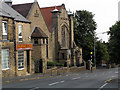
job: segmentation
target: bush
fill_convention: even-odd
[[[64,64],[58,63],[56,63],[56,66],[64,66]]]
[[[64,66],[64,64],[59,63],[52,61],[48,61],[47,64],[47,66]]]
[[[48,61],[47,64],[47,66],[55,66],[55,62],[51,61]]]

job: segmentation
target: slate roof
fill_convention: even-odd
[[[51,7],[49,7],[41,8],[41,11],[45,20],[46,23],[50,32],[52,32],[52,15],[51,10],[52,12],[55,8],[55,6]],[[62,11],[61,10],[62,5],[58,6],[56,6],[56,8],[58,11]]]
[[[40,8],[43,15],[43,17],[45,21],[50,32],[52,32],[52,15],[51,10],[52,12],[55,8],[55,6],[51,6],[53,7],[48,7]],[[28,15],[30,10],[31,10],[32,6],[34,3],[28,3],[24,4],[19,4],[11,6],[14,8],[14,9],[25,17],[27,18]],[[62,5],[58,6],[56,6],[56,10],[57,8],[60,12],[61,10]]]
[[[33,4],[34,3],[25,3],[27,4],[22,4],[12,5],[13,9],[20,13],[22,15],[27,18],[27,16]]]
[[[35,27],[35,28],[31,35],[31,38],[48,38],[48,36],[42,31],[40,27]]]
[[[2,16],[14,18],[15,21],[30,22],[29,23],[31,22],[29,21],[24,17],[12,8],[2,1],[0,1],[0,16]]]

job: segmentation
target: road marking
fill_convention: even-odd
[[[98,90],[100,90],[105,87],[108,83],[105,83],[105,84],[101,86]]]
[[[117,74],[118,74],[118,72],[114,72]]]
[[[68,76],[67,74],[66,76]]]
[[[77,77],[75,78],[71,79],[74,80],[81,78],[79,77]]]
[[[60,81],[60,83],[64,83],[66,81]]]
[[[50,86],[60,83],[64,83],[66,81],[61,81],[59,82],[55,82],[48,85]]]
[[[109,83],[112,79],[108,79],[110,80],[106,80],[105,83]]]
[[[38,87],[36,87],[29,90],[35,90],[40,88]]]
[[[113,76],[111,77],[115,77],[117,76]]]
[[[59,83],[60,82],[57,82],[49,84],[49,86],[51,86]]]

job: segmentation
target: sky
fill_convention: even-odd
[[[118,4],[119,0],[37,0],[40,6],[40,7],[44,7],[55,6],[60,5],[64,3],[67,10],[69,10],[69,9],[73,12],[75,12],[77,10],[86,10],[93,13],[94,15],[95,13],[95,15],[94,19],[97,24],[97,28],[96,33],[100,40],[101,38],[103,42],[104,41],[106,41],[107,42],[109,38],[110,37],[106,34],[102,34],[102,32],[110,31],[109,30],[109,28],[116,23],[117,20],[118,22]],[[26,3],[34,2],[34,0],[12,0],[13,2],[13,4],[17,4]]]

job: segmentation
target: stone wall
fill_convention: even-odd
[[[15,32],[16,40],[16,44],[29,44],[33,42],[31,42],[31,38],[30,35],[31,37],[30,27],[30,23],[19,22],[15,22],[15,29],[16,27]],[[18,70],[18,51],[19,50],[15,51],[16,57],[16,75],[19,76],[24,76],[28,74],[27,69],[27,50],[24,50],[24,68],[20,70]],[[22,32],[23,36],[23,41],[21,42],[19,42],[18,29],[19,24],[20,26],[21,24],[23,28]],[[31,50],[29,50],[29,66],[30,64],[29,68],[30,74],[31,72]]]
[[[14,29],[13,25],[14,27],[13,20],[14,19],[4,17],[0,17],[0,24],[1,28],[0,29],[0,42],[1,46],[0,44],[1,49],[9,49],[9,69],[3,70],[2,71],[2,77],[16,76],[15,75],[15,66],[14,51],[14,41],[13,43],[14,37]],[[3,40],[2,37],[2,32],[3,34],[2,27],[2,21],[7,21],[8,27],[8,31],[7,38],[8,36],[7,40]],[[2,60],[1,59],[2,55],[1,57],[1,52],[0,50],[0,54],[1,58],[0,56],[0,66],[2,66],[2,61],[1,63]]]

